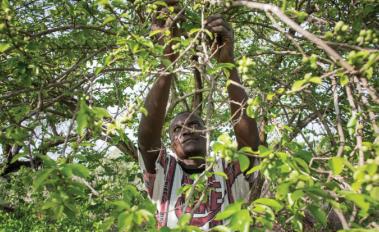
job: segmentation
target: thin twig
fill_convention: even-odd
[[[96,196],[100,196],[100,195],[86,180],[78,176],[73,176],[72,179],[73,180],[83,184],[89,188],[92,194]]]
[[[337,90],[337,86],[336,81],[334,75],[332,78],[333,102],[336,115],[337,130],[339,138],[339,148],[338,146],[337,156],[341,156],[343,154],[345,142],[345,138],[342,125],[341,115],[339,107],[339,102]]]

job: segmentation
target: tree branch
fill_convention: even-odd
[[[94,30],[102,32],[108,34],[112,35],[116,35],[116,33],[110,31],[98,26],[92,25],[79,25],[74,24],[70,25],[67,25],[59,27],[53,28],[41,32],[35,33],[37,32],[25,32],[23,33],[27,34],[33,39],[46,35],[56,32],[61,31],[72,30],[77,29]]]
[[[242,1],[236,1],[231,4],[234,6],[245,6],[252,9],[256,9],[261,10],[272,13],[278,17],[281,21],[297,32],[302,35],[309,40],[314,43],[323,50],[331,57],[333,61],[339,64],[344,68],[350,73],[357,73],[353,66],[348,63],[333,49],[322,40],[315,35],[305,30],[295,22],[283,13],[278,7],[273,5],[254,2]]]

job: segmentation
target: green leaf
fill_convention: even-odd
[[[69,201],[63,201],[64,209],[64,213],[71,219],[75,218],[78,213],[78,210],[74,203],[73,203]]]
[[[117,18],[115,16],[111,15],[106,18],[105,19],[103,22],[103,25],[105,25],[115,20]]]
[[[192,28],[189,32],[188,34],[191,35],[200,31],[202,29],[200,28]]]
[[[290,183],[283,183],[281,184],[277,187],[276,198],[281,199],[285,198],[286,197],[289,190],[289,187]]]
[[[264,157],[270,155],[272,152],[272,150],[262,145],[259,145],[258,149],[259,153],[259,156]]]
[[[169,227],[165,226],[161,228],[160,228],[159,232],[171,232],[172,231]]]
[[[215,141],[212,145],[212,148],[213,152],[218,153],[223,151],[224,149],[224,145],[221,143],[216,141],[216,143]]]
[[[12,46],[10,45],[12,44],[4,43],[0,43],[0,53],[4,52],[5,51]]]
[[[276,95],[276,93],[273,93],[271,92],[267,94],[267,99],[268,101],[272,101],[272,100]]]
[[[316,220],[322,225],[326,225],[327,220],[327,216],[320,206],[312,205],[310,205],[308,209]]]
[[[249,175],[257,171],[261,170],[263,166],[262,167],[262,163],[260,164],[255,166],[249,170],[246,174],[247,175]]]
[[[250,164],[250,160],[247,156],[240,154],[238,157],[239,162],[240,166],[240,170],[243,172],[244,172],[248,169]]]
[[[339,76],[339,80],[342,87],[343,85],[343,87],[349,83],[349,79],[347,75],[343,74]]]
[[[192,185],[182,185],[181,187],[177,189],[176,193],[178,194],[176,195],[182,195],[180,194],[186,193],[191,189]]]
[[[72,170],[73,174],[81,177],[85,178],[89,177],[90,173],[89,169],[83,165],[81,164],[66,164],[66,166],[70,168]]]
[[[97,3],[103,6],[105,6],[109,5],[109,0],[97,0]]]
[[[141,209],[137,211],[137,214],[140,219],[138,224],[140,225],[144,222],[149,220],[153,218],[155,216],[152,213],[147,210],[143,209]]]
[[[232,141],[230,137],[227,133],[224,133],[220,135],[217,139],[217,141],[218,141],[222,143],[226,146],[228,146],[232,144]]]
[[[243,153],[253,154],[257,154],[257,152],[256,151],[252,151],[254,150],[250,147],[246,146],[244,147],[242,147],[239,151]]]
[[[237,213],[233,215],[230,221],[230,228],[233,230],[238,230],[244,232],[249,232],[250,224],[252,221],[252,219],[250,215],[248,210],[244,209],[237,212]]]
[[[130,207],[128,203],[122,200],[115,200],[117,201],[113,201],[109,203],[109,204],[117,206],[119,209],[129,209]]]
[[[378,167],[379,166],[373,163],[369,164],[366,164],[365,167],[367,168],[365,168],[367,173],[372,176],[376,174]]]
[[[161,6],[166,7],[168,6],[166,2],[164,1],[155,1],[154,4],[157,5]]]
[[[320,77],[314,76],[312,77],[307,81],[317,84],[321,84],[322,83],[322,79]]]
[[[105,219],[102,223],[100,227],[101,230],[104,231],[109,231],[114,223],[114,219],[113,217],[109,217]]]
[[[141,106],[139,110],[145,117],[148,116],[148,113],[147,109]]]
[[[297,80],[297,82],[296,80],[292,86],[291,90],[294,92],[295,92],[301,89],[302,87],[306,82],[305,80]]]
[[[57,206],[57,204],[60,204],[58,202],[49,200],[47,201],[43,204],[41,209],[44,210],[52,208]]]
[[[226,226],[222,225],[218,225],[218,226],[212,228],[210,231],[221,232],[231,232],[232,230]]]
[[[226,207],[224,211],[218,213],[215,218],[214,220],[222,220],[227,218],[231,216],[241,210],[241,209],[243,202],[241,201],[236,201],[236,202],[231,204]]]
[[[307,163],[309,163],[311,161],[312,157],[312,153],[308,151],[302,150],[297,151],[294,155],[296,157],[298,157],[303,160]]]
[[[298,199],[304,195],[304,192],[301,190],[296,190],[295,192],[288,194],[288,201],[290,206],[293,206],[294,203],[297,202]]]
[[[71,168],[69,166],[65,165],[64,166],[61,171],[63,175],[64,175],[70,178],[71,176],[72,178],[73,173]]]
[[[11,163],[17,162],[16,161],[20,158],[22,157],[26,154],[24,152],[19,152],[18,154],[13,157],[12,158]]]
[[[84,100],[81,100],[80,105],[80,109],[77,116],[77,131],[80,136],[83,136],[84,130],[86,127],[87,129],[89,119],[89,115],[87,114],[88,110],[88,106],[86,104]]]
[[[164,33],[167,29],[157,29],[152,31],[149,33],[150,38],[151,37],[155,35],[160,33]]]
[[[162,64],[167,68],[168,67],[173,63],[168,59],[163,59],[165,58],[161,59]]]
[[[294,159],[298,165],[300,165],[304,170],[305,171],[308,173],[310,173],[310,171],[307,163],[302,159],[295,157]]]
[[[257,117],[256,108],[256,107],[252,105],[248,105],[247,109],[246,107],[246,112],[249,117],[255,119]]]
[[[280,211],[283,207],[279,202],[273,199],[267,198],[260,198],[254,201],[254,203],[257,203],[262,204],[268,206],[269,206],[275,210],[275,212],[276,212]]]
[[[37,157],[41,159],[42,160],[43,160],[44,167],[56,167],[57,165],[56,161],[55,161],[48,156],[44,155],[42,155],[38,154]]]
[[[55,169],[51,168],[47,168],[49,169],[44,169],[39,172],[36,177],[33,183],[33,187],[36,191],[37,190],[42,186],[49,176]]]
[[[104,67],[102,66],[100,67],[96,67],[95,71],[95,75],[99,75],[104,69]]]
[[[112,62],[112,60],[113,56],[111,55],[109,55],[105,57],[104,61],[104,65],[107,66]]]
[[[118,219],[118,227],[119,231],[130,231],[133,225],[133,222],[134,214],[126,211],[119,214]]]
[[[191,219],[191,214],[187,213],[184,214],[179,218],[178,225],[182,227],[189,224],[189,223]]]
[[[354,113],[350,119],[349,120],[347,124],[347,128],[348,128],[349,135],[353,135],[355,131],[355,127],[357,122],[357,114]]]
[[[223,172],[213,172],[214,174],[222,177],[226,179],[228,179],[227,175]]]
[[[2,0],[1,3],[1,10],[2,8],[5,12],[8,8],[9,10],[9,1],[7,0]]]
[[[332,157],[329,161],[329,166],[331,169],[334,175],[339,175],[343,170],[345,163],[345,159],[341,157]]]
[[[108,111],[104,108],[98,107],[93,107],[92,110],[97,118],[101,118],[99,119],[106,118],[111,118],[111,116]]]
[[[365,200],[365,196],[362,194],[355,193],[345,192],[345,198],[353,202],[360,208],[365,212],[367,212],[369,210],[370,204]]]
[[[370,196],[374,199],[379,202],[379,187],[373,187],[370,193]]]
[[[326,199],[334,199],[329,193],[321,188],[314,186],[316,187],[309,187],[304,189],[304,191],[308,193],[309,194],[313,194],[318,197],[322,197]]]

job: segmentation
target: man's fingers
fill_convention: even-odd
[[[220,25],[219,26],[215,26],[210,28],[210,31],[214,33],[222,34],[226,34],[226,30],[224,26]]]
[[[220,18],[222,19],[222,16],[220,14],[217,14],[210,16],[207,18],[205,23],[207,24],[213,21],[214,20],[216,20]]]
[[[216,25],[216,23],[211,26],[206,27],[206,29],[213,33],[219,34],[221,35],[225,35],[230,31],[226,24],[224,23],[217,23]]]
[[[210,30],[212,32],[218,33],[222,32],[226,32],[230,30],[232,30],[231,29],[228,23],[226,23],[224,19],[220,16],[218,15],[214,15],[216,16],[211,16],[211,20],[207,20],[206,25],[206,29]],[[215,28],[217,29],[214,29]]]
[[[226,22],[221,18],[217,18],[219,19],[214,20],[207,24],[208,27],[220,26],[221,25],[226,26],[224,27],[228,28],[228,26]]]

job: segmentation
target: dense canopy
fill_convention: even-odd
[[[228,224],[217,227],[214,231],[263,231],[267,229],[278,231],[332,231],[340,229],[361,231],[379,229],[379,119],[379,81],[378,70],[379,48],[379,2],[372,0],[351,1],[346,0],[246,1],[185,0],[179,1],[185,12],[185,21],[181,26],[187,34],[174,40],[180,58],[173,63],[163,58],[163,46],[154,43],[155,31],[151,31],[151,18],[165,1],[137,0],[26,0],[0,0],[0,231],[155,231],[154,207],[144,191],[137,159],[136,136],[140,114],[148,114],[142,103],[158,72],[174,72],[176,75],[168,108],[167,129],[170,119],[178,112],[193,109],[193,102],[202,101],[201,112],[210,134],[211,151],[228,161],[239,160],[242,169],[249,173],[260,171],[264,187],[256,186],[249,202],[237,202],[216,216],[220,219],[231,218]],[[229,83],[224,75],[233,65],[214,62],[208,43],[212,36],[203,27],[205,18],[214,14],[221,14],[234,28],[236,64],[249,98],[247,109],[249,115],[259,122],[261,146],[258,151],[238,150],[232,133],[226,88]],[[195,186],[184,186],[182,190],[190,197],[208,191],[201,182],[204,175],[195,175],[199,180]],[[196,231],[200,229],[188,225],[191,215],[184,215],[175,231]],[[250,155],[258,156],[261,161],[259,165],[248,171]],[[201,74],[201,84],[194,78],[193,71],[195,67]],[[168,133],[166,129],[163,136],[165,144],[169,144]]]

